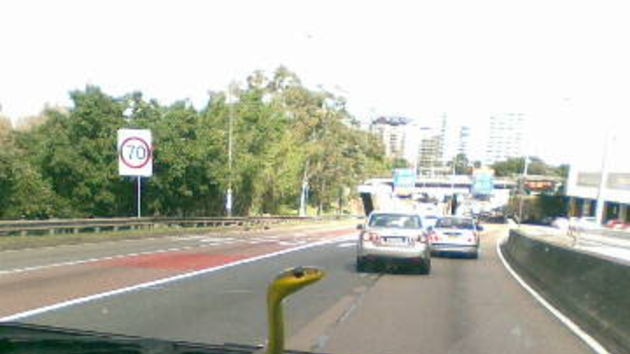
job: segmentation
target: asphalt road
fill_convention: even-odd
[[[265,294],[267,283],[281,270],[294,265],[317,265],[327,270],[326,278],[289,298],[286,305],[288,348],[328,353],[386,354],[401,353],[593,353],[590,349],[524,291],[508,273],[496,255],[495,241],[508,232],[506,228],[489,227],[482,239],[482,251],[479,259],[435,258],[431,275],[426,276],[396,272],[361,274],[354,271],[354,242],[339,232],[337,238],[311,235],[308,242],[280,247],[277,239],[269,239],[268,243],[251,244],[239,243],[175,251],[187,255],[226,256],[224,264],[240,262],[233,266],[202,272],[197,275],[61,308],[24,318],[23,322],[198,342],[260,344],[264,342],[266,333]],[[113,269],[129,274],[136,272],[156,272],[154,264],[116,260],[115,264],[102,265],[86,264],[60,266],[55,275],[68,278],[67,288],[86,279],[77,273],[93,275],[106,273],[114,277]],[[4,275],[0,279],[0,301],[16,294],[1,285]],[[172,266],[166,275],[164,268],[155,276],[165,276],[176,270],[180,273],[189,270]],[[241,254],[259,255],[258,259],[231,258],[237,251]],[[281,252],[273,257],[259,257],[265,252]],[[37,281],[31,278],[31,286],[36,287]],[[316,241],[328,242],[310,247]]]

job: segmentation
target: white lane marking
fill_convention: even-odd
[[[116,240],[117,241],[87,242],[83,244],[71,244],[51,246],[33,247],[24,248],[18,249],[13,249],[0,251],[0,254],[5,253],[15,253],[29,251],[34,251],[54,249],[65,248],[74,248],[83,247],[86,245],[94,246],[92,245],[99,245],[115,244],[136,242],[147,241],[152,241],[161,240],[165,237],[161,237],[136,238]]]
[[[212,237],[202,237],[197,239],[199,242],[210,243],[221,243],[223,242],[235,240],[234,238],[230,238]]]
[[[241,260],[215,267],[182,274],[139,284],[114,290],[74,299],[18,313],[8,316],[0,318],[0,322],[4,322],[21,320],[25,318],[64,308],[89,302],[138,290],[157,286],[210,273],[244,264],[251,263],[261,260],[320,246],[339,242],[339,239],[331,239],[300,246]]]
[[[347,243],[342,243],[338,245],[337,246],[337,247],[342,248],[346,248],[356,246],[356,242],[345,242]]]
[[[296,241],[280,241],[276,243],[279,245],[285,246],[289,246],[305,244],[309,241],[303,240],[300,240]]]
[[[66,266],[71,266],[84,264],[130,257],[134,257],[161,253],[185,251],[197,248],[205,248],[236,243],[241,241],[232,238],[228,238],[224,239],[216,239],[222,242],[215,242],[209,241],[206,243],[201,238],[202,245],[192,246],[173,247],[164,249],[153,250],[108,256],[84,259],[34,266],[8,269],[4,270],[0,270],[0,275],[3,275],[35,271]]]
[[[355,241],[356,243],[357,235],[357,234],[353,232],[354,233],[347,234],[343,236],[340,236],[337,240],[338,242],[347,241]]]
[[[264,239],[253,239],[257,242],[247,242],[247,240],[228,237],[229,238],[215,238],[199,237],[200,241],[204,243],[200,245],[176,247],[123,254],[77,260],[27,267],[0,270],[0,276],[4,275],[29,272],[67,266],[71,266],[130,257],[134,257],[161,253],[185,251],[197,248],[204,248],[239,243],[260,244],[258,243],[270,242]],[[271,241],[283,246],[290,246],[306,244],[308,241],[304,240],[288,241],[282,241],[278,242],[278,236],[273,236]]]
[[[4,275],[18,273],[22,273],[32,271],[68,266],[78,265],[102,261],[112,260],[130,257],[136,257],[140,256],[173,252],[180,252],[202,247],[190,246],[185,246],[183,247],[175,247],[164,249],[153,250],[108,256],[91,258],[79,260],[62,262],[42,265],[10,269],[4,270],[0,270],[0,275]]]
[[[500,245],[506,238],[497,240],[496,246],[496,250],[503,264],[508,271],[524,289],[528,291],[537,301],[557,318],[577,336],[589,346],[594,351],[599,354],[610,354],[602,345],[561,312],[550,304],[537,292],[526,283],[513,269],[507,262],[501,250]]]
[[[194,246],[185,246],[183,247],[175,247],[164,249],[154,250],[117,255],[93,258],[49,264],[43,265],[9,269],[5,270],[0,270],[0,275],[3,275],[27,272],[67,266],[71,266],[102,261],[112,260],[131,257],[135,257],[154,254],[158,254],[172,252],[177,252],[189,250],[195,248]]]

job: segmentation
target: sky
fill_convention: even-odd
[[[319,0],[315,1],[241,0],[219,1],[106,0],[77,1],[7,0],[0,2],[0,112],[16,122],[22,117],[38,114],[46,105],[70,105],[68,92],[92,84],[115,96],[138,90],[164,104],[187,98],[197,107],[205,105],[208,90],[224,90],[232,80],[243,82],[248,74],[259,69],[269,72],[283,64],[296,73],[307,87],[325,89],[347,98],[350,111],[360,120],[382,115],[401,115],[417,119],[433,119],[444,113],[452,120],[480,127],[491,114],[523,113],[528,121],[526,152],[552,163],[600,161],[608,132],[613,130],[621,142],[630,127],[630,51],[627,44],[629,4],[619,1],[510,0],[362,1]]]

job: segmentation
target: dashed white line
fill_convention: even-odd
[[[342,243],[338,245],[336,246],[340,248],[345,248],[352,247],[356,246],[356,242],[345,242],[347,243]]]
[[[20,273],[59,267],[66,266],[71,266],[102,261],[111,260],[130,257],[134,257],[152,254],[157,254],[169,252],[175,252],[187,250],[193,248],[190,246],[185,247],[155,250],[117,255],[94,258],[90,258],[81,260],[62,262],[37,266],[10,269],[6,270],[0,270],[0,275]]]
[[[153,250],[116,255],[83,259],[35,266],[8,269],[4,270],[0,270],[0,275],[4,275],[29,272],[67,266],[71,266],[123,258],[130,257],[135,257],[153,254],[158,254],[170,252],[179,252],[193,249],[235,244],[236,243],[247,243],[251,244],[270,243],[276,243],[283,246],[295,246],[304,245],[311,240],[299,239],[292,241],[279,241],[279,236],[272,236],[247,240],[233,238],[205,237],[191,236],[196,240],[203,243],[199,245],[195,245]]]
[[[67,307],[77,305],[104,298],[122,294],[142,289],[150,288],[193,277],[210,273],[244,264],[251,263],[261,260],[315,247],[339,242],[339,239],[331,239],[300,246],[242,260],[215,267],[182,274],[118,289],[88,296],[78,298],[46,306],[18,313],[8,316],[0,318],[0,322],[15,321]]]

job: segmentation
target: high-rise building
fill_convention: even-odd
[[[379,136],[385,147],[385,156],[392,158],[405,158],[406,135],[407,127],[410,122],[410,119],[402,117],[384,117],[382,116],[372,121],[370,125],[370,131],[378,136]]]
[[[489,126],[485,152],[483,161],[485,165],[490,165],[498,161],[502,161],[510,158],[523,156],[523,149],[524,119],[524,115],[520,113],[508,113],[491,116],[489,120]]]
[[[459,126],[458,142],[457,153],[466,155],[469,158],[471,158],[471,130],[469,126]]]
[[[418,158],[417,169],[419,174],[422,175],[432,176],[439,173],[440,168],[444,167],[443,159],[444,137],[443,130],[441,128],[427,126],[419,127],[420,136],[419,134]]]

